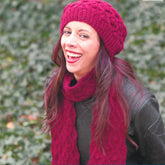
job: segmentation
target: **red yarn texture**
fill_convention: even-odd
[[[124,42],[127,35],[127,30],[121,17],[115,8],[108,3],[104,1],[100,0],[80,0],[70,4],[65,7],[61,20],[60,29],[61,35],[65,26],[65,25],[71,21],[78,21],[87,23],[95,29],[103,41],[105,46],[108,51],[111,58],[111,59],[122,50],[124,46]]]
[[[67,164],[74,165],[80,164],[79,160],[80,156],[77,146],[77,132],[75,127],[76,113],[74,106],[74,102],[84,100],[94,95],[96,88],[96,82],[93,70],[77,82],[77,84],[73,86],[70,86],[71,82],[73,78],[73,75],[69,73],[66,73],[63,83],[63,93],[64,97],[62,103],[60,107],[58,119],[56,125],[52,128],[51,133],[52,141],[51,145],[52,159],[52,165],[60,164],[67,165]],[[99,148],[97,146],[95,141],[94,134],[95,129],[94,124],[97,119],[97,112],[94,106],[94,115],[93,122],[91,128],[92,134],[90,148],[90,159],[88,163],[89,164],[126,164],[126,155],[127,151],[125,141],[126,141],[126,137],[124,133],[123,115],[119,106],[117,103],[114,91],[112,89],[110,92],[110,103],[114,101],[114,107],[110,106],[111,109],[109,118],[110,124],[106,126],[103,137],[103,142],[104,152]]]

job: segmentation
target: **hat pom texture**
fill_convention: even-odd
[[[80,0],[73,3],[71,3],[64,8],[63,14],[61,19],[60,32],[62,34],[63,29],[67,23],[71,22],[72,21],[78,21],[86,23],[93,27],[97,32],[103,41],[107,50],[108,50],[111,59],[122,50],[124,46],[124,42],[127,35],[127,30],[121,17],[117,11],[108,3],[104,1],[100,0]]]

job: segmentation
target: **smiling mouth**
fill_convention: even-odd
[[[66,61],[69,63],[74,63],[78,61],[79,61],[82,56],[80,53],[75,53],[67,51],[66,54],[67,56]]]
[[[82,55],[75,53],[67,52],[67,56],[71,57],[72,59],[72,57],[75,58],[73,57],[77,58],[82,56]]]

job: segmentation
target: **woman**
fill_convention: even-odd
[[[61,19],[60,31],[61,36],[57,44],[54,49],[52,56],[52,61],[59,66],[49,77],[46,82],[45,99],[46,114],[45,123],[45,132],[51,131],[52,143],[51,142],[52,164],[132,164],[161,164],[165,163],[165,133],[163,123],[159,113],[157,101],[153,94],[143,87],[137,81],[132,68],[126,61],[120,59],[115,56],[122,50],[127,33],[127,31],[122,19],[115,9],[109,3],[99,0],[81,0],[70,4],[65,8]]]

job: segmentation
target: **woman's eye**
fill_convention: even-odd
[[[67,35],[72,33],[69,31],[62,31],[64,32],[62,33]]]
[[[80,37],[83,38],[89,38],[89,36],[84,34],[81,34]]]

